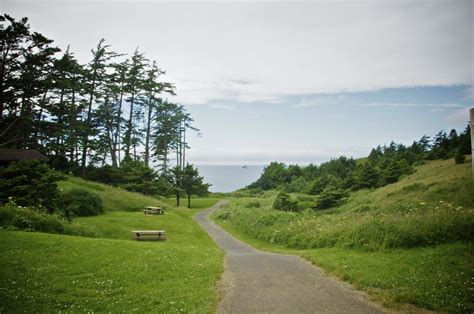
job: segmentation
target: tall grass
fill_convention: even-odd
[[[470,164],[456,165],[453,160],[428,162],[418,167],[416,173],[404,178],[398,182],[375,190],[362,190],[351,194],[347,202],[338,207],[316,212],[310,208],[298,213],[272,210],[272,204],[277,192],[250,193],[244,190],[238,193],[229,205],[215,213],[213,217],[217,222],[231,233],[260,248],[298,254],[363,290],[384,304],[404,312],[420,311],[407,303],[442,312],[456,312],[465,313],[474,311],[472,292],[474,288],[473,245],[474,241],[474,180],[471,175]],[[312,202],[307,196],[295,195],[300,202]]]
[[[417,173],[394,184],[375,190],[366,190],[353,193],[347,203],[338,208],[317,212],[308,209],[301,213],[284,212],[272,210],[271,205],[276,193],[269,197],[267,191],[265,197],[237,198],[226,208],[215,214],[216,219],[230,223],[247,234],[264,241],[289,247],[303,249],[327,247],[350,247],[373,251],[394,248],[410,248],[427,246],[459,241],[474,241],[474,181],[470,176],[468,168],[464,165],[458,166],[449,160],[431,162],[418,168]],[[261,207],[248,206],[258,201]],[[446,176],[439,175],[444,172]]]

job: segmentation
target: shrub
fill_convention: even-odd
[[[325,188],[318,196],[316,200],[316,203],[315,208],[320,209],[325,209],[330,208],[336,206],[340,204],[344,201],[348,194],[347,191],[341,189],[331,188]]]
[[[99,196],[84,189],[77,188],[68,191],[62,194],[59,200],[58,205],[58,212],[62,215],[68,219],[70,219],[75,216],[91,216],[100,214],[104,212],[102,201]]]
[[[460,148],[457,148],[454,157],[456,165],[457,164],[461,164],[465,162],[465,157]]]
[[[16,207],[11,205],[8,205],[0,207],[0,227],[7,229],[18,229],[30,231],[37,231],[53,233],[63,233],[65,229],[62,223],[58,217],[50,214],[42,213],[32,209],[20,207]]]
[[[11,196],[17,204],[22,206],[45,207],[52,212],[55,207],[55,204],[59,196],[59,190],[55,182],[64,178],[64,176],[48,167],[49,166],[38,161],[32,160],[26,161],[26,160],[10,164],[7,168],[0,168],[0,203],[6,203]]]
[[[273,208],[277,210],[290,211],[296,211],[299,209],[298,204],[296,201],[291,199],[290,195],[284,192],[280,192],[277,196],[273,204]]]

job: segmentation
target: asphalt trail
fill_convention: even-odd
[[[212,207],[196,215],[195,219],[209,234],[214,240],[226,253],[225,270],[219,285],[220,301],[217,312],[222,313],[383,313],[384,311],[380,306],[370,303],[365,299],[363,294],[353,289],[348,285],[327,276],[320,270],[298,256],[272,253],[260,251],[237,239],[209,220],[210,214],[226,203],[226,201],[221,201]]]

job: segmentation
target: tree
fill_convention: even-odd
[[[30,32],[27,17],[18,21],[6,14],[1,16],[9,25],[5,28],[0,29],[0,133],[0,146],[6,146],[19,148],[30,147],[37,147],[37,137],[31,136],[38,128],[36,117],[37,109],[43,105],[44,97],[51,83],[50,76],[53,66],[54,55],[60,49],[50,46],[53,41],[36,32]]]
[[[144,94],[141,102],[146,111],[145,132],[144,157],[145,165],[149,165],[150,158],[152,154],[152,133],[153,129],[156,125],[156,121],[155,117],[157,116],[162,100],[159,96],[162,92],[166,92],[174,96],[174,87],[172,84],[163,82],[158,82],[158,77],[165,73],[165,72],[158,68],[155,61],[153,61],[152,65],[146,72],[146,79],[143,86]]]
[[[137,48],[131,58],[129,67],[126,76],[126,83],[125,88],[129,96],[127,100],[129,104],[129,117],[124,137],[125,155],[127,157],[131,157],[130,151],[133,147],[133,159],[136,160],[136,147],[140,141],[137,130],[137,124],[134,122],[140,119],[141,113],[140,107],[135,108],[136,100],[142,91],[145,79],[146,59],[143,52],[141,54]]]
[[[316,203],[315,208],[318,209],[325,209],[329,208],[334,207],[342,203],[346,197],[347,197],[348,193],[347,191],[339,188],[332,187],[328,187],[323,190],[318,196],[316,200]]]
[[[175,195],[176,197],[176,206],[179,207],[180,205],[180,201],[181,195],[184,191],[183,186],[183,171],[179,166],[175,166],[171,171],[172,176],[170,177]],[[166,175],[166,174],[167,173],[163,174]]]
[[[378,171],[371,162],[368,161],[357,167],[355,175],[356,184],[358,189],[367,188],[374,188],[378,186],[380,181],[380,176]]]
[[[59,190],[56,182],[64,178],[64,176],[50,168],[45,164],[35,160],[26,160],[10,164],[8,167],[0,168],[0,176],[3,180],[0,180],[0,203],[6,203],[11,196],[15,203],[22,206],[42,207],[46,208],[51,212],[55,209],[56,203],[59,196]]]
[[[290,195],[284,192],[279,192],[273,203],[272,207],[277,210],[290,211],[298,211],[298,203],[290,197]]]
[[[200,176],[197,168],[190,164],[187,164],[182,172],[181,186],[183,190],[187,195],[188,203],[188,208],[191,208],[191,196],[194,195],[199,196],[203,196],[209,193],[208,189],[211,185],[204,183],[204,178]]]
[[[462,152],[461,148],[457,148],[454,156],[455,162],[456,164],[460,164],[464,163],[465,159],[465,157],[463,153]]]
[[[89,98],[87,105],[87,111],[85,121],[85,127],[83,131],[81,168],[83,177],[85,174],[87,157],[89,146],[89,137],[93,134],[91,130],[92,128],[93,110],[92,112],[94,101],[98,98],[100,98],[102,94],[100,89],[104,83],[107,75],[108,64],[110,60],[118,56],[117,53],[108,51],[110,46],[105,44],[105,39],[101,39],[98,44],[95,50],[91,51],[93,57],[87,68],[86,90]]]

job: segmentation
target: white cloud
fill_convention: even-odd
[[[468,122],[470,118],[469,111],[470,107],[464,107],[464,108],[457,110],[450,114],[446,117],[446,121],[457,125],[467,125]]]
[[[404,107],[429,108],[448,109],[452,109],[465,107],[465,105],[459,104],[442,104],[444,103],[436,104],[414,103],[386,103],[380,102],[382,103],[376,103],[360,104],[361,106],[370,107],[392,107],[399,108]]]
[[[158,60],[161,67],[167,71],[166,78],[176,83],[178,90],[178,100],[186,104],[206,103],[215,100],[230,99],[246,102],[280,102],[282,98],[293,95],[369,90],[391,87],[472,84],[473,44],[472,1],[402,1],[259,3],[173,3],[157,1],[128,2],[124,1],[87,2],[67,1],[21,1],[3,0],[3,10],[17,16],[29,16],[33,28],[52,38],[63,48],[69,45],[83,63],[89,59],[90,49],[104,36],[115,50],[122,52],[131,52],[138,46],[152,59]]]

